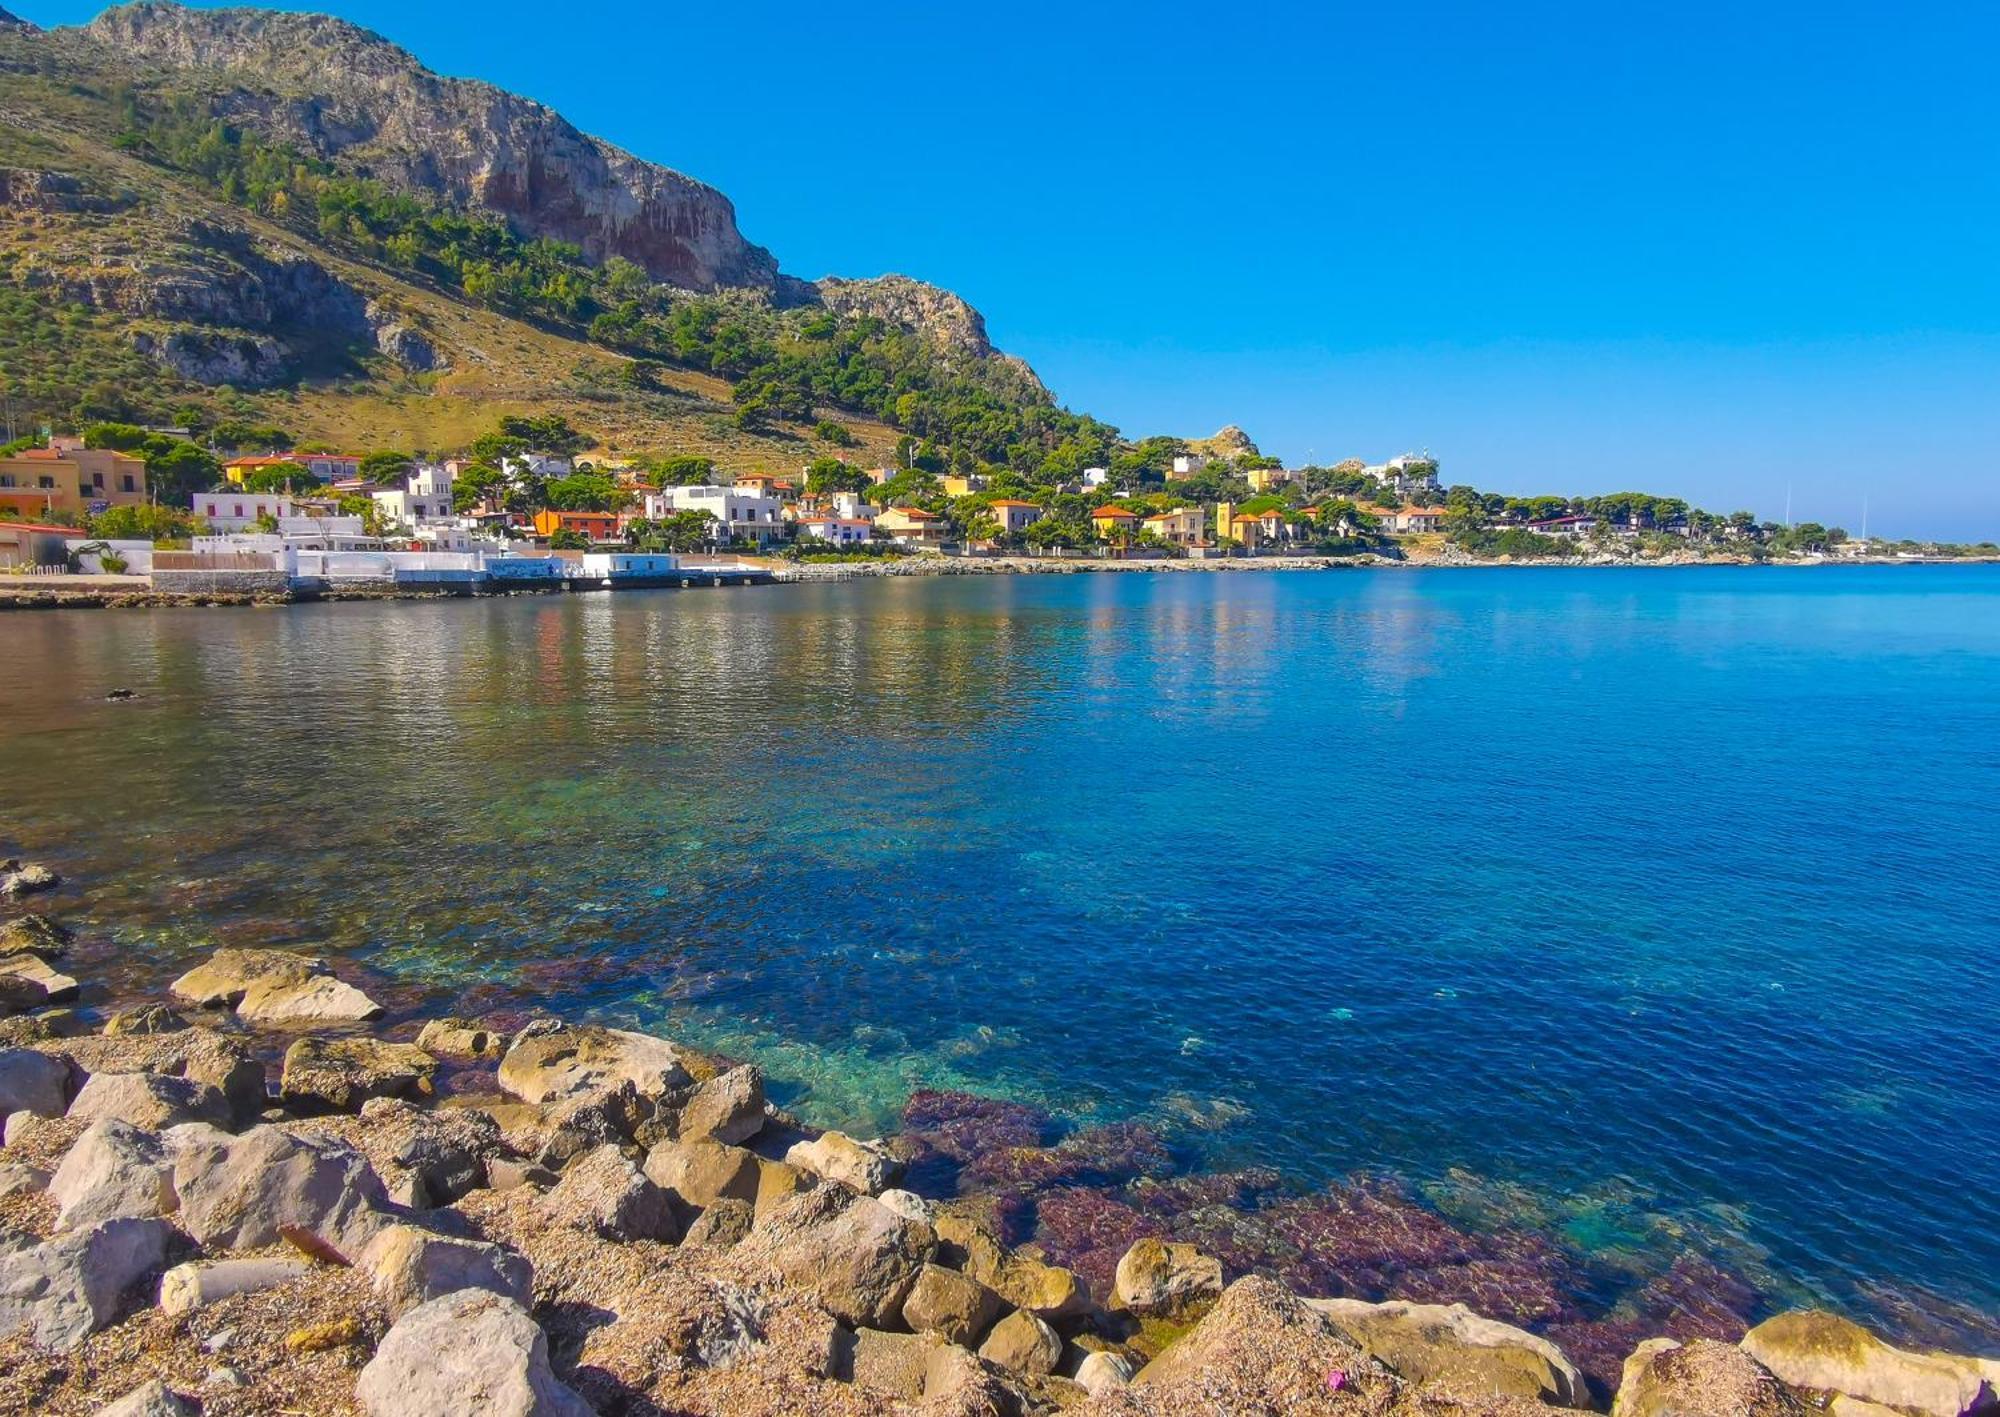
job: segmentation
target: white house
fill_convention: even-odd
[[[392,521],[413,527],[429,521],[453,518],[452,487],[455,474],[445,466],[419,463],[400,484],[376,490],[371,495],[385,517]]]
[[[1185,478],[1201,471],[1208,465],[1210,460],[1206,455],[1196,454],[1184,454],[1174,456],[1172,463],[1173,476]]]
[[[796,524],[799,537],[803,539],[821,541],[840,546],[864,545],[872,539],[873,520],[832,515],[814,515],[800,518]]]
[[[1108,469],[1101,467],[1091,467],[1084,470],[1082,474],[1082,481],[1085,488],[1092,489],[1102,487],[1107,481],[1109,476]]]
[[[279,520],[299,516],[298,508],[293,499],[282,494],[262,494],[246,492],[240,489],[229,489],[218,492],[196,493],[193,498],[192,512],[197,519],[206,522],[218,535],[246,531],[264,516]]]
[[[764,547],[783,536],[782,502],[776,497],[724,487],[699,485],[671,487],[646,494],[643,513],[648,520],[661,521],[678,511],[705,511],[719,521],[718,540],[750,541]]]

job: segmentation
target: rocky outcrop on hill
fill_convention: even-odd
[[[848,317],[873,317],[922,337],[943,354],[994,360],[1013,369],[1027,389],[1046,397],[1048,391],[1024,360],[997,351],[990,341],[982,315],[964,299],[950,291],[908,277],[892,274],[873,279],[824,278],[812,284],[810,298],[837,314]]]
[[[0,7],[0,28],[15,28],[34,32],[35,27],[13,15],[4,9]]]
[[[217,77],[213,100],[224,115],[318,155],[364,169],[390,184],[503,216],[527,235],[574,242],[593,260],[624,256],[663,281],[694,291],[733,287],[775,288],[778,273],[772,256],[741,237],[729,199],[695,179],[645,161],[581,132],[548,108],[484,83],[440,77],[380,36],[331,17],[248,9],[194,10],[150,1],[109,10],[82,31],[89,39],[147,63]]]

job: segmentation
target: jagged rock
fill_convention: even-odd
[[[26,1328],[42,1348],[66,1352],[122,1315],[139,1285],[163,1269],[174,1230],[160,1219],[116,1219],[50,1239],[33,1247],[0,1254],[0,1338]]]
[[[196,1417],[198,1408],[169,1389],[158,1379],[152,1379],[117,1401],[101,1409],[96,1417]]]
[[[1004,1371],[962,1348],[946,1344],[933,1349],[928,1356],[924,1378],[924,1404],[919,1410],[927,1417],[1013,1417],[1031,1408],[1022,1391]]]
[[[396,312],[371,300],[365,309],[376,349],[413,373],[429,372],[437,368],[440,362],[435,347],[427,337]]]
[[[763,1128],[765,1102],[762,1071],[753,1065],[742,1065],[722,1073],[698,1085],[680,1110],[677,1135],[682,1140],[711,1140],[727,1144],[739,1144],[747,1141]]]
[[[282,1227],[300,1227],[351,1259],[384,1223],[387,1198],[378,1176],[360,1154],[325,1138],[295,1138],[273,1126],[259,1126],[237,1137],[200,1125],[173,1129],[165,1139],[175,1162],[174,1185],[180,1200],[179,1222],[206,1248],[253,1248],[278,1242]]]
[[[827,1180],[840,1182],[863,1194],[872,1196],[889,1186],[899,1176],[901,1168],[878,1143],[859,1141],[837,1131],[828,1131],[814,1141],[797,1143],[786,1153],[785,1162]]]
[[[1167,1243],[1155,1238],[1144,1238],[1132,1245],[1118,1263],[1112,1297],[1113,1305],[1141,1315],[1179,1313],[1219,1297],[1223,1290],[1223,1272],[1220,1260],[1202,1253],[1194,1245]]]
[[[182,378],[211,387],[226,385],[238,389],[264,389],[284,381],[290,372],[285,348],[272,336],[211,329],[179,328],[162,333],[141,329],[130,332],[132,348]]]
[[[1325,1402],[1328,1373],[1341,1371],[1355,1411],[1380,1410],[1369,1405],[1385,1381],[1371,1375],[1364,1353],[1334,1321],[1269,1279],[1250,1275],[1230,1285],[1209,1315],[1145,1366],[1135,1378],[1132,1395],[1146,1405],[1143,1410],[1163,1413],[1207,1410],[1277,1412],[1314,1409]]]
[[[308,1261],[286,1257],[256,1257],[203,1263],[190,1262],[173,1267],[160,1278],[159,1305],[168,1314],[185,1313],[239,1294],[255,1292],[285,1284],[309,1272]]]
[[[48,1173],[36,1167],[18,1163],[0,1163],[0,1199],[23,1194],[36,1194],[47,1191],[51,1178]]]
[[[910,1219],[929,1224],[932,1216],[932,1209],[928,1202],[911,1191],[891,1188],[882,1192],[876,1198],[893,1211]]]
[[[1053,1372],[1062,1352],[1062,1340],[1046,1322],[1026,1310],[1017,1310],[995,1324],[978,1350],[978,1356],[1009,1370],[1029,1376],[1045,1376]]]
[[[1101,1397],[1113,1391],[1129,1386],[1137,1371],[1131,1361],[1118,1353],[1100,1350],[1087,1353],[1077,1368],[1074,1380],[1094,1397]]]
[[[652,1100],[683,1093],[693,1082],[683,1051],[671,1042],[639,1033],[593,1026],[563,1027],[517,1037],[497,1069],[500,1086],[525,1102],[545,1103],[562,1098],[595,1093],[629,1080],[640,1096]]]
[[[66,1115],[72,1120],[95,1122],[108,1118],[119,1120],[154,1132],[188,1122],[228,1123],[232,1117],[228,1100],[217,1088],[184,1077],[152,1072],[92,1072],[72,1101]]]
[[[558,1223],[588,1229],[613,1240],[674,1240],[680,1231],[668,1193],[652,1181],[615,1146],[606,1145],[576,1161],[540,1203],[545,1214]]]
[[[831,1374],[840,1380],[913,1401],[922,1398],[929,1357],[946,1341],[936,1334],[904,1334],[863,1327],[850,1334],[843,1332],[834,1355]]]
[[[647,1154],[644,1170],[649,1179],[677,1195],[685,1204],[704,1209],[727,1197],[755,1202],[759,1194],[760,1171],[759,1158],[745,1149],[712,1142],[667,1142],[654,1146]]]
[[[641,1097],[631,1080],[620,1080],[613,1085],[560,1098],[543,1108],[539,1126],[543,1139],[536,1158],[544,1165],[559,1171],[577,1157],[606,1144],[618,1145],[633,1139],[653,1114],[653,1104]]]
[[[402,1099],[376,1098],[364,1103],[359,1114],[364,1125],[357,1138],[394,1202],[421,1210],[448,1204],[488,1183],[488,1165],[505,1157],[505,1143],[497,1123],[485,1113],[471,1108],[422,1109]]]
[[[1852,1322],[1820,1310],[1794,1310],[1776,1316],[1753,1328],[1743,1339],[1740,1347],[1792,1388],[1845,1396],[1932,1417],[1955,1417],[1995,1403],[2000,1392],[2000,1360],[1984,1360],[1952,1354],[1911,1352],[1891,1346]]]
[[[982,1219],[965,1211],[942,1206],[935,1209],[930,1222],[939,1239],[940,1262],[962,1271],[992,1286],[1008,1257],[1008,1253],[992,1226]]]
[[[743,1200],[724,1198],[707,1207],[695,1221],[689,1225],[681,1243],[685,1247],[729,1248],[741,1242],[752,1230],[755,1218],[752,1206]]]
[[[363,1037],[301,1037],[286,1050],[280,1084],[280,1099],[288,1108],[307,1111],[323,1110],[357,1112],[370,1099],[424,1097],[433,1095],[437,1059],[419,1047]]]
[[[18,1112],[30,1112],[42,1117],[60,1117],[66,1112],[71,1094],[71,1068],[62,1059],[29,1049],[0,1049],[0,1116]]]
[[[221,1033],[205,1026],[154,1034],[129,1034],[118,1037],[83,1037],[65,1045],[63,1050],[83,1072],[119,1074],[145,1071],[185,1079],[219,1089],[225,1097],[235,1118],[246,1121],[255,1118],[268,1106],[265,1069],[245,1039]]]
[[[76,979],[57,970],[40,955],[32,952],[20,952],[0,958],[0,1012],[22,1012],[74,1000],[80,987]]]
[[[756,1171],[754,1210],[756,1219],[760,1221],[795,1196],[811,1189],[817,1182],[813,1176],[785,1162],[758,1157]]]
[[[505,1296],[524,1308],[533,1303],[533,1268],[523,1255],[499,1245],[444,1237],[407,1225],[393,1225],[378,1233],[361,1256],[358,1266],[370,1275],[373,1288],[393,1318],[434,1299],[465,1289],[479,1289]]]
[[[449,1017],[428,1021],[417,1036],[416,1045],[433,1055],[456,1059],[488,1060],[502,1058],[509,1044],[506,1033],[484,1027],[473,1021]]]
[[[413,1308],[397,1319],[362,1372],[354,1396],[368,1417],[592,1417],[591,1408],[575,1392],[556,1379],[549,1365],[546,1336],[522,1307],[511,1299],[480,1289],[462,1289]]]
[[[937,1332],[949,1341],[968,1348],[975,1347],[1002,1310],[1001,1298],[990,1288],[957,1271],[933,1263],[924,1265],[902,1306],[902,1318],[914,1332]]]
[[[125,1218],[150,1218],[172,1214],[178,1204],[172,1181],[172,1165],[158,1137],[113,1117],[93,1122],[68,1150],[49,1183],[49,1192],[59,1205],[58,1230],[84,1229],[106,1220]]]
[[[10,860],[0,864],[0,898],[15,899],[54,889],[61,884],[62,877],[52,869],[40,863],[26,863]]]
[[[776,1209],[733,1253],[740,1262],[772,1269],[787,1280],[812,1291],[827,1311],[850,1326],[885,1327],[899,1319],[902,1304],[934,1249],[936,1239],[928,1227],[896,1215],[876,1201],[838,1185],[824,1184]]]
[[[189,1021],[168,1006],[156,1003],[114,1012],[108,1017],[102,1030],[106,1037],[119,1037],[151,1035],[181,1031],[190,1027]]]
[[[46,959],[60,958],[75,937],[72,930],[47,916],[36,913],[27,913],[0,925],[0,957],[28,952]]]
[[[1024,1256],[1009,1255],[987,1281],[1008,1304],[1047,1319],[1067,1318],[1087,1312],[1092,1307],[1089,1287],[1082,1277],[1072,1271]]]
[[[1456,1397],[1477,1399],[1516,1396],[1554,1406],[1577,1407],[1589,1403],[1585,1379],[1555,1344],[1513,1326],[1475,1314],[1463,1304],[1439,1305],[1392,1301],[1378,1304],[1339,1298],[1306,1300],[1309,1306],[1329,1315],[1368,1351],[1410,1382],[1432,1385]],[[1125,1281],[1125,1265],[1121,1263],[1118,1278]]]
[[[1670,1339],[1658,1338],[1642,1343],[1625,1362],[1619,1390],[1612,1409],[1614,1417],[1805,1417],[1811,1410],[1764,1366],[1736,1347],[1721,1342],[1697,1340],[1684,1346]]]

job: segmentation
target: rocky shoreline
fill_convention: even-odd
[[[1616,1358],[1594,1360],[1516,1322],[1530,1271],[1379,1197],[1386,1223],[1415,1247],[1369,1260],[1329,1211],[1263,1211],[1264,1226],[1297,1228],[1306,1283],[1228,1239],[1213,1212],[1243,1178],[1175,1177],[1154,1163],[1159,1141],[1128,1125],[1051,1141],[1029,1108],[956,1094],[919,1094],[898,1136],[867,1140],[807,1126],[767,1100],[759,1068],[645,1034],[537,1015],[394,1020],[355,978],[306,953],[221,949],[148,999],[85,1009],[84,941],[40,907],[62,882],[48,869],[8,862],[0,881],[0,1413],[737,1414],[1326,1413],[1520,1416],[1557,1407],[1667,1414],[1959,1417],[2000,1407],[2000,1361],[1895,1349],[1846,1320],[1809,1310],[1749,1321],[1710,1310],[1651,1334],[1621,1327]],[[1033,1194],[1067,1206],[1040,1241],[1022,1239],[1015,1209]],[[1088,1185],[1033,1192],[1056,1174],[1091,1183],[1129,1173],[1125,1190]]]

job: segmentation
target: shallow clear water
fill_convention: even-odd
[[[973,578],[614,596],[0,617],[0,838],[81,875],[80,905],[134,960],[172,966],[218,943],[313,943],[409,984],[407,1008],[548,1006],[652,1025],[763,1060],[794,1107],[823,1122],[882,1128],[918,1084],[1028,1098],[1074,1119],[1152,1119],[1201,1165],[1266,1160],[1312,1182],[1383,1166],[1465,1217],[1502,1207],[1595,1252],[1695,1234],[1774,1293],[1813,1292],[1866,1311],[1913,1290],[1990,1315],[2000,1309],[2000,1205],[1986,1176],[2000,1138],[2000,796],[2000,571],[1986,567]]]

